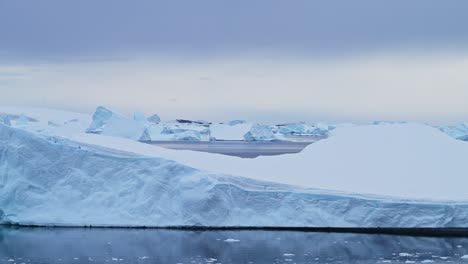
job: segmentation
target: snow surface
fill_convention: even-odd
[[[142,156],[78,143],[64,139],[40,136],[23,130],[0,125],[0,208],[4,213],[2,221],[30,224],[129,226],[164,226],[187,225],[226,226],[325,226],[348,227],[465,227],[468,219],[468,204],[401,200],[308,189],[199,170],[164,158]],[[87,136],[110,138],[92,134]]]

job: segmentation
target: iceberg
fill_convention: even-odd
[[[3,223],[30,225],[97,226],[152,226],[156,227],[173,226],[274,226],[345,227],[466,227],[468,220],[468,203],[410,200],[309,189],[204,171],[162,157],[147,157],[90,145],[84,145],[68,140],[55,140],[22,130],[0,125],[0,209],[3,215],[0,219]]]
[[[178,127],[172,127],[166,124],[158,123],[160,124],[155,124],[151,125],[144,130],[143,136],[139,139],[142,141],[200,141],[202,138],[202,133],[199,131],[187,129],[183,129]]]
[[[320,128],[308,125],[303,122],[298,122],[300,123],[293,123],[287,124],[277,125],[277,133],[279,133],[283,135],[319,135],[326,134],[328,131],[328,126],[327,129]]]
[[[273,128],[271,126],[256,124],[251,127],[251,129],[244,135],[244,139],[248,141],[270,141],[277,140],[273,132]]]
[[[137,113],[134,119],[130,119],[106,107],[98,106],[92,118],[92,123],[86,131],[88,133],[100,134],[110,136],[120,137],[138,140],[141,138],[148,124],[146,122],[143,114],[143,118]]]

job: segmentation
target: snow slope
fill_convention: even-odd
[[[149,158],[102,148],[96,148],[57,138],[46,138],[22,130],[0,124],[0,209],[5,214],[0,221],[10,221],[22,224],[98,225],[115,226],[164,226],[187,225],[226,226],[324,226],[347,227],[447,227],[466,226],[468,219],[468,204],[456,203],[451,204],[431,202],[400,200],[327,192],[314,189],[303,189],[290,186],[207,172],[162,158]]]
[[[94,135],[77,135],[72,139],[80,142],[137,153],[141,155],[166,158],[203,170],[247,177],[259,180],[264,180],[306,187],[408,198],[439,200],[468,200],[468,194],[466,190],[468,165],[468,143],[455,140],[436,129],[428,126],[416,124],[388,124],[337,128],[331,137],[310,145],[300,153],[275,156],[268,156],[246,159],[209,153],[168,150],[124,139],[107,137],[105,138]]]

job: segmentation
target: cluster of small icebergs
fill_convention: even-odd
[[[322,122],[311,124],[299,122],[271,125],[252,123],[242,120],[237,120],[221,123],[193,120],[178,119],[171,121],[164,121],[156,114],[146,117],[142,112],[135,112],[132,118],[107,107],[99,106],[93,114],[91,124],[85,129],[85,133],[91,133],[125,138],[142,141],[223,141],[227,140],[242,141],[298,141],[310,139],[314,141],[318,138],[327,137],[334,128],[345,126],[355,126],[355,124],[329,124]],[[22,128],[27,128],[31,124],[39,121],[24,114],[9,114],[0,112],[0,124]],[[464,141],[468,141],[468,122],[454,125],[432,126],[453,138]],[[52,129],[68,125],[82,120],[73,119],[65,122],[59,122],[52,120],[47,120],[47,126]],[[381,125],[399,123],[403,122],[374,121],[373,125]]]
[[[196,121],[180,119],[179,120],[162,122],[158,115],[153,115],[147,119],[143,114],[138,112],[131,118],[105,107],[99,106],[93,116],[93,120],[86,132],[111,136],[115,136],[144,141],[205,141],[228,140],[265,141],[288,140],[288,136],[300,135],[305,136],[326,136],[330,130],[336,128],[322,123],[315,125],[309,125],[305,123],[296,123],[275,125],[252,124],[242,120],[235,120],[225,123],[214,123],[203,121]]]

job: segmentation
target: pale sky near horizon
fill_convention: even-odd
[[[97,105],[108,105],[128,113],[138,110],[148,114],[159,113],[164,119],[183,118],[225,120],[238,118],[270,122],[331,120],[348,121],[387,120],[405,120],[429,122],[468,122],[468,1],[460,0],[393,0],[320,1],[308,0],[240,0],[236,1],[202,0],[198,1],[156,0],[125,1],[121,0],[82,1],[52,0],[37,1],[19,0],[0,0],[0,104],[39,106],[91,112]]]

